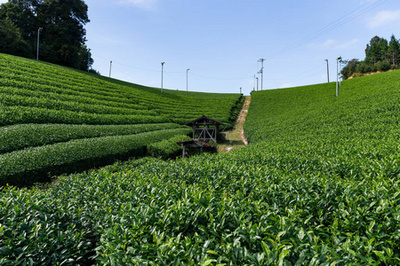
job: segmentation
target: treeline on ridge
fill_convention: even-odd
[[[88,70],[93,63],[88,47],[85,45],[86,39],[86,31],[83,26],[90,21],[88,17],[88,7],[83,0],[65,0],[61,1],[41,0],[10,0],[0,6],[0,53],[5,53],[30,58],[37,58],[38,34],[39,36],[39,60],[84,70]]]
[[[343,68],[341,72],[343,79],[347,79],[351,77],[361,76],[367,73],[380,71],[383,72],[393,69],[399,69],[400,55],[400,41],[392,34],[390,41],[380,37],[376,36],[371,39],[369,44],[367,44],[365,51],[366,56],[364,61],[360,61],[359,59],[354,59],[343,62],[347,65]]]

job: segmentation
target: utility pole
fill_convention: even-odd
[[[260,62],[261,62],[261,71],[260,69],[261,77],[261,90],[263,90],[263,70],[264,66],[263,68],[263,62],[267,59],[262,58],[257,61]]]
[[[338,57],[337,60],[337,74],[336,89],[336,96],[338,96],[339,92],[339,60],[341,63],[342,58],[340,57]]]
[[[188,91],[188,73],[190,69],[187,69],[186,72],[186,91]]]
[[[112,61],[110,61],[109,75],[110,79],[111,77],[111,73],[112,65]]]
[[[90,66],[90,53],[91,49],[88,49],[88,72],[90,72],[90,68],[89,70]]]
[[[161,93],[163,93],[163,67],[165,63],[166,62],[161,62]]]
[[[342,68],[342,59],[340,56],[339,65],[340,63],[339,70],[339,74],[341,75]],[[339,88],[341,86],[342,76],[341,76],[340,77],[339,84]]]
[[[255,91],[256,75],[254,75],[253,86],[253,91]]]
[[[325,60],[327,63],[327,74],[328,84],[329,82],[329,66],[328,59],[325,59]]]
[[[37,41],[37,60],[39,60],[39,46],[40,32],[43,28],[41,27],[38,28]]]
[[[259,90],[258,85],[259,83],[258,82],[259,78],[257,76],[256,78],[257,88],[257,92]]]
[[[240,94],[242,94],[242,87],[240,87]]]

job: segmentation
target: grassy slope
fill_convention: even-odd
[[[254,95],[247,122],[245,126],[246,134],[250,142],[264,143],[263,145],[273,149],[281,149],[280,153],[288,153],[283,157],[302,157],[306,160],[314,160],[346,178],[361,177],[368,175],[377,176],[382,175],[397,176],[400,170],[396,167],[398,160],[399,147],[397,143],[400,136],[398,124],[400,114],[399,71],[387,73],[344,81],[340,90],[339,97],[335,97],[335,84],[323,84],[283,90],[277,90]]]
[[[186,135],[191,132],[190,128],[181,125],[203,115],[207,115],[228,124],[235,115],[240,102],[240,94],[213,94],[164,90],[161,95],[160,89],[133,84],[50,64],[3,54],[0,54],[0,137],[0,164],[8,164],[0,170],[0,187],[8,183],[15,185],[32,184],[43,176],[78,170],[105,164],[132,156],[144,156],[147,145],[170,138],[174,135]],[[80,146],[79,155],[76,150]]]
[[[147,110],[149,116],[167,116],[167,121],[182,123],[206,114],[224,122],[229,122],[231,110],[238,98],[239,94],[220,94],[189,92],[167,90],[161,95],[159,89],[125,82],[112,79],[46,63],[0,54],[0,89],[3,96],[9,96],[6,100],[0,101],[4,106],[8,106],[13,95],[16,99],[10,104],[15,105],[46,108],[52,110],[64,110],[100,114],[121,114],[125,111],[132,110]],[[124,110],[118,109],[113,111],[110,107],[126,109]],[[40,101],[47,100],[47,105]],[[136,113],[143,114],[141,111]],[[4,124],[1,120],[0,124]]]
[[[327,134],[328,139],[337,135],[342,138],[345,133],[349,138],[361,135],[370,135],[375,138],[377,134],[397,129],[396,128],[400,96],[398,92],[400,85],[399,77],[400,71],[396,71],[344,81],[340,90],[339,97],[335,97],[335,84],[331,83],[265,92],[254,93],[248,123],[246,124],[247,134],[251,142],[256,142],[273,137],[273,135],[290,137],[315,135],[325,138],[321,135]]]
[[[343,82],[339,98],[335,97],[334,84],[319,85],[254,93],[245,126],[246,133],[251,143],[247,147],[222,155],[204,155],[183,160],[163,162],[156,160],[133,162],[111,166],[92,173],[69,176],[48,191],[5,189],[0,200],[0,226],[5,248],[0,250],[5,262],[24,262],[31,258],[49,263],[68,261],[76,263],[95,262],[99,264],[128,263],[137,264],[214,265],[218,264],[239,265],[289,265],[297,263],[301,265],[340,264],[398,264],[400,256],[400,199],[398,127],[399,107],[399,71]],[[39,252],[43,246],[52,247],[44,253]]]

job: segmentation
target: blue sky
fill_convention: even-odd
[[[331,82],[336,77],[336,57],[341,56],[345,59],[359,58],[364,59],[364,48],[371,38],[376,35],[389,39],[392,34],[400,39],[400,2],[396,0],[301,0],[246,0],[241,1],[219,0],[86,0],[89,10],[90,23],[86,25],[88,44],[95,62],[93,67],[105,76],[109,76],[110,62],[112,60],[111,77],[154,87],[161,87],[161,62],[165,62],[164,69],[164,88],[186,90],[186,69],[190,69],[188,73],[188,87],[190,91],[217,92],[221,93],[238,92],[241,86],[247,96],[256,84],[254,77],[261,68],[260,58],[265,58],[263,88],[271,89],[326,82],[327,78],[325,58],[329,60]]]

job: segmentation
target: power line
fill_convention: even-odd
[[[368,12],[389,1],[390,0],[378,0],[378,1],[368,2],[362,5],[354,10],[339,18],[318,30],[299,40],[283,48],[279,49],[272,53],[269,57],[277,56],[285,53],[293,49],[298,47],[298,45],[304,42],[309,40],[320,36],[349,22]]]

